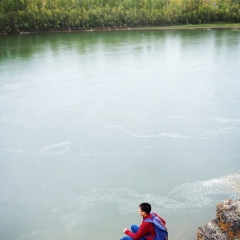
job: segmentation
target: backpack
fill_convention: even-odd
[[[168,233],[166,228],[164,227],[162,222],[160,218],[156,216],[152,213],[151,214],[151,218],[149,218],[143,221],[145,222],[149,222],[154,224],[154,228],[156,233],[156,236],[154,240],[167,240],[168,238]]]

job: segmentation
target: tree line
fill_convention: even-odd
[[[196,24],[216,22],[240,22],[240,0],[120,0],[30,0],[0,0],[0,32],[4,32],[8,33],[25,31],[36,32],[41,31],[73,29],[74,30],[97,28],[123,28],[128,27],[151,26],[186,24]]]

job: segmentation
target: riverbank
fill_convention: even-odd
[[[153,30],[195,30],[199,29],[208,30],[218,30],[225,29],[240,30],[240,23],[219,23],[215,24],[191,24],[185,25],[159,26],[139,27],[125,27],[121,28],[113,27],[102,28],[104,27],[97,28],[93,28],[85,30],[86,29],[73,29],[53,30],[34,32],[29,32],[7,33],[0,33],[0,35],[24,34],[48,33],[59,33],[63,32],[67,33],[67,32],[71,33],[76,32],[89,32],[110,31],[124,31]]]

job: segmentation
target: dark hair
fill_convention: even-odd
[[[139,207],[142,211],[147,213],[148,215],[151,211],[151,205],[148,203],[141,203],[139,206]]]

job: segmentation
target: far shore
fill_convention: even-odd
[[[8,33],[0,33],[0,35],[4,35],[23,34],[28,34],[49,33],[58,33],[67,32],[71,33],[78,32],[89,32],[110,31],[128,31],[149,30],[195,30],[199,29],[206,30],[220,30],[225,29],[240,30],[240,23],[215,23],[213,24],[195,24],[179,25],[175,25],[169,26],[171,25],[163,26],[154,26],[134,27],[104,27],[85,29],[72,29],[54,30],[40,31],[28,32]]]

